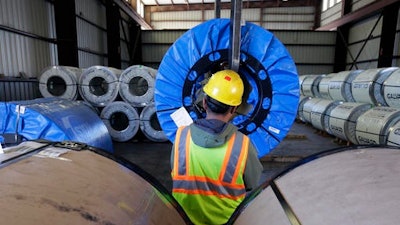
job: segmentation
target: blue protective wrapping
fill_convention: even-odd
[[[264,156],[277,146],[282,139],[286,136],[296,116],[299,100],[299,87],[298,76],[295,64],[285,47],[272,33],[257,25],[247,22],[241,27],[240,58],[241,62],[239,72],[246,83],[251,87],[245,101],[252,108],[245,114],[237,116],[231,121],[242,131],[250,137],[258,152],[259,157]],[[170,141],[174,141],[177,128],[170,115],[179,108],[184,106],[194,120],[199,117],[192,106],[194,102],[189,95],[202,87],[201,81],[204,76],[204,67],[224,61],[225,54],[229,48],[230,26],[230,19],[214,19],[199,25],[184,33],[167,51],[159,67],[155,85],[155,104],[160,125]],[[189,91],[188,85],[193,87]]]
[[[112,140],[105,125],[97,114],[88,105],[83,102],[57,98],[42,98],[29,101],[0,102],[0,112],[1,116],[0,125],[0,134],[11,133],[17,133],[25,140],[30,140],[43,139],[51,141],[74,141],[84,143],[89,145],[109,152],[113,152],[113,147]]]

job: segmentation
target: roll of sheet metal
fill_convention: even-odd
[[[375,144],[386,145],[389,133],[393,126],[395,124],[400,121],[400,109],[393,108],[389,107],[385,107],[375,107],[367,111],[358,118],[356,124],[356,134],[357,140],[359,144]]]
[[[400,219],[397,206],[400,201],[400,196],[397,192],[400,188],[400,181],[398,177],[400,170],[400,150],[396,148],[367,146],[363,147],[342,148],[333,150],[308,157],[288,168],[263,184],[243,201],[227,224],[243,225],[247,224],[258,225],[267,224],[271,225],[318,224],[330,225],[345,224],[397,224]]]
[[[389,130],[388,138],[387,141],[387,145],[392,146],[400,147],[400,121],[399,121],[393,125]]]
[[[336,77],[336,73],[330,73],[323,77],[322,78],[320,81],[318,85],[318,91],[320,95],[320,99],[321,98],[329,100],[333,100],[332,99],[329,92],[329,87],[330,81],[335,75]]]
[[[368,103],[372,104],[376,106],[386,106],[386,103],[382,94],[383,93],[382,84],[390,75],[393,72],[398,68],[396,67],[391,67],[387,68],[369,69],[362,72],[356,76],[352,83],[352,94],[356,102],[364,103]]]
[[[0,102],[0,109],[4,109],[0,113],[2,120],[0,120],[0,134],[17,134],[22,136],[23,140],[30,140],[43,139],[51,141],[72,141],[84,143],[89,145],[109,152],[113,152],[113,146],[111,138],[106,127],[94,110],[82,101],[75,101],[59,98],[41,98],[28,101],[6,102]]]
[[[304,103],[303,108],[303,116],[306,123],[311,123],[311,113],[313,109],[313,108],[318,102],[324,100],[320,98],[312,98],[310,99]]]
[[[318,89],[319,88],[319,84],[322,79],[323,78],[327,75],[323,74],[322,75],[318,75],[308,76],[303,81],[301,89],[302,89],[304,95],[307,96],[318,98],[321,98],[321,95]]]
[[[58,97],[70,100],[76,100],[78,97],[78,85],[79,79],[82,73],[82,69],[74,67],[62,66],[53,66],[45,68],[39,77],[39,90],[42,96],[46,98],[49,97]]]
[[[129,67],[122,72],[119,78],[119,93],[122,99],[136,107],[143,107],[148,105],[154,102],[154,87],[155,77],[157,72],[155,69],[141,65],[135,65]]]
[[[353,81],[359,73],[360,73],[364,70],[356,70],[352,71],[343,71],[336,74],[330,79],[329,84],[329,94],[331,98],[331,99],[336,100],[350,102],[355,102],[355,100],[352,94],[351,86]]]
[[[139,115],[136,108],[126,102],[122,101],[114,101],[102,109],[100,116],[107,128],[111,136],[114,141],[122,142],[127,141],[133,138],[137,133],[139,129]]]
[[[144,135],[150,140],[156,142],[164,142],[169,140],[163,131],[157,117],[156,113],[156,109],[154,103],[153,103],[149,105],[145,107],[144,107],[140,114],[140,128]]]
[[[101,66],[93,66],[88,68],[83,71],[79,81],[79,91],[83,99],[93,105],[97,107],[103,107],[116,100],[118,96],[119,84],[119,77],[121,73],[121,70],[109,67]]]
[[[305,79],[309,76],[317,76],[313,74],[304,74],[306,75],[301,75],[300,74],[299,79],[300,95],[304,95],[305,96],[304,92],[303,91],[303,83]]]
[[[326,132],[330,134],[333,134],[330,130],[329,121],[329,116],[331,112],[334,108],[340,104],[344,103],[343,102],[324,99],[322,99],[322,100],[315,103],[311,110],[310,119],[313,126],[318,129]]]
[[[231,122],[238,127],[241,132],[249,136],[258,152],[258,156],[261,157],[271,151],[287,134],[297,114],[299,99],[299,80],[294,62],[284,45],[270,32],[261,27],[247,21],[241,28],[240,53],[240,62],[239,73],[244,81],[245,91],[242,103],[238,109],[238,114]],[[177,112],[185,111],[187,116],[194,120],[205,117],[204,113],[199,106],[203,97],[202,86],[216,71],[224,69],[229,61],[230,19],[213,19],[199,25],[186,32],[168,49],[158,69],[155,86],[155,103],[160,124],[168,138],[174,142],[177,126],[171,115]]]
[[[390,74],[383,84],[383,94],[386,105],[392,107],[396,108],[400,108],[400,68],[399,68]]]
[[[372,108],[372,104],[362,103],[349,102],[345,102],[337,106],[330,112],[329,117],[329,129],[331,132],[331,134],[343,140],[349,141],[354,144],[358,144],[356,136],[356,125],[358,117],[359,117],[368,110]]]
[[[305,117],[304,114],[304,105],[307,101],[311,99],[313,97],[307,96],[305,96],[301,95],[300,98],[300,102],[299,102],[297,118],[303,122],[308,122]]]
[[[6,153],[0,155],[0,205],[2,209],[0,212],[1,224],[24,224],[59,225],[82,224],[118,224],[179,225],[190,224],[190,221],[183,210],[169,192],[153,177],[134,164],[109,153],[99,151],[95,148],[84,146],[74,143],[42,143],[30,142],[24,142],[17,146],[3,149]]]

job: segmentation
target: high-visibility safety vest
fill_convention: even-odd
[[[189,127],[182,127],[177,130],[174,147],[174,159],[172,173],[173,185],[172,194],[185,211],[194,224],[222,224],[226,223],[234,211],[244,198],[246,194],[243,176],[248,153],[248,149],[249,141],[248,137],[240,133],[234,134],[223,146],[212,148],[205,148],[195,145],[190,136],[190,131]]]

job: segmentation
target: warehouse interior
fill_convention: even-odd
[[[395,176],[400,171],[399,148],[400,142],[400,0],[249,0],[245,1],[207,0],[0,0],[0,176],[7,180],[1,188],[0,206],[5,206],[10,195],[16,206],[0,216],[10,224],[24,224],[30,220],[36,224],[68,224],[72,221],[77,224],[192,224],[170,193],[172,189],[170,157],[177,127],[204,116],[198,104],[203,96],[199,89],[212,73],[226,65],[240,73],[245,82],[245,99],[232,122],[242,132],[250,137],[264,168],[259,188],[248,195],[226,224],[332,224],[389,224],[400,219],[394,210],[400,201],[395,191],[400,185]],[[43,149],[58,156],[46,156],[88,165],[82,171],[52,163],[34,164],[33,155],[44,157]],[[97,155],[101,155],[131,171],[128,176],[120,169]],[[68,186],[69,174],[82,184]],[[73,195],[75,188],[96,190]],[[21,214],[21,210],[32,211],[16,219],[13,213]],[[52,184],[52,176],[58,177],[60,187]],[[14,193],[6,191],[13,183],[17,187]],[[44,176],[42,185],[31,178]],[[37,201],[47,207],[31,208]],[[79,151],[67,154],[60,147]],[[65,200],[57,197],[63,194],[62,186],[66,188]],[[28,173],[23,162],[35,169]],[[65,211],[76,216],[66,220]],[[45,222],[43,218],[53,214],[54,218]],[[22,194],[31,190],[24,185],[32,188],[32,196]],[[32,201],[22,206],[20,199]],[[113,194],[102,195],[105,188]],[[19,184],[15,181],[17,177],[25,180]],[[61,188],[60,193],[48,190]],[[115,203],[112,199],[126,199]],[[380,192],[374,198],[371,192]],[[34,190],[35,185],[44,193]],[[65,172],[62,176],[55,171]]]

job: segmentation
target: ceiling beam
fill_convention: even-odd
[[[380,12],[386,7],[390,5],[398,2],[400,0],[382,0],[375,2],[368,5],[358,10],[352,12],[348,14],[344,15],[340,18],[326,25],[322,26],[315,30],[323,31],[326,30],[332,30],[336,29],[336,28],[350,23],[358,21],[370,15],[379,13]]]
[[[260,8],[283,7],[315,6],[315,1],[319,0],[304,0],[288,1],[266,0],[263,1],[248,1],[243,4],[243,8]],[[157,5],[159,6],[152,5],[148,5],[144,8],[148,8],[150,12],[155,12],[176,11],[199,10],[214,10],[215,6],[214,3],[200,3],[198,4],[186,4],[164,5]],[[220,9],[231,9],[231,2],[220,2]]]
[[[119,7],[121,9],[134,20],[145,29],[153,29],[144,19],[141,15],[132,8],[132,6],[127,3],[123,0],[113,0]]]

